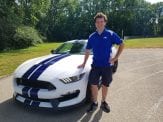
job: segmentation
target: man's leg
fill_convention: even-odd
[[[87,111],[88,112],[92,112],[96,110],[98,105],[97,99],[98,93],[98,86],[96,85],[91,85],[91,93],[92,97],[91,95],[92,99],[92,103]]]
[[[98,87],[100,75],[100,72],[98,68],[92,68],[90,72],[89,79],[89,84],[91,85],[91,89],[92,103],[87,111],[87,112],[91,112],[95,111],[98,105],[97,99],[98,93]]]
[[[102,73],[102,102],[104,102],[106,100],[108,89],[109,86],[112,81],[112,71],[111,67],[105,67],[107,68],[103,68]]]
[[[108,90],[108,89],[109,88],[104,85],[102,85],[102,102],[106,101],[107,94]]]
[[[96,85],[91,85],[91,88],[92,100],[94,103],[97,103],[98,91],[98,86]]]
[[[108,88],[112,80],[112,74],[111,67],[107,67],[103,69],[102,72],[102,96],[101,107],[104,111],[108,113],[109,111],[110,113],[110,108],[107,102],[106,101],[107,94],[108,90]]]
[[[102,85],[102,94],[101,107],[103,110],[104,111],[107,113],[111,112],[110,111],[110,107],[106,101],[107,94],[108,90],[108,86]]]

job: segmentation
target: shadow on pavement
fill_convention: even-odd
[[[92,119],[92,117],[93,113],[89,113],[85,115],[82,119],[79,120],[82,122],[89,122],[91,119],[91,122],[99,122],[102,116],[102,110],[100,108],[93,117]]]
[[[86,111],[88,107],[88,104],[84,104],[80,106],[69,110],[63,111],[58,111],[58,112],[47,109],[38,109],[25,106],[22,105],[14,102],[13,99],[8,99],[10,100],[5,101],[2,103],[0,103],[0,122],[76,122],[78,121],[87,122],[90,120],[94,121],[92,122],[97,122],[101,119],[102,115],[102,111],[100,110],[99,109],[93,117],[93,113],[88,113],[87,115]]]

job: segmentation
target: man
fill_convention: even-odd
[[[106,99],[108,88],[109,86],[112,81],[112,75],[111,66],[109,65],[114,64],[114,63],[119,57],[124,47],[124,45],[122,41],[118,35],[112,31],[105,28],[107,22],[107,18],[106,15],[100,12],[101,13],[97,13],[95,17],[94,17],[96,29],[97,29],[95,32],[90,35],[88,40],[85,53],[84,61],[80,66],[79,64],[78,68],[84,68],[90,53],[91,48],[93,52],[93,57],[92,68],[89,75],[89,83],[91,86],[92,99],[92,103],[90,107],[87,111],[88,112],[90,112],[95,111],[98,105],[97,99],[98,91],[98,86],[100,78],[101,76],[102,80],[102,97],[101,106],[102,110],[108,113],[109,111],[110,113],[110,108],[107,102],[106,103]],[[113,44],[115,44],[119,45],[117,53],[115,57],[111,59],[110,58],[111,48]]]

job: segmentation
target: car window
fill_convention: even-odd
[[[62,44],[59,48],[57,48],[55,53],[60,53],[58,54],[65,53],[69,53],[69,52],[71,49],[73,45],[72,43],[66,43]]]
[[[55,53],[60,54],[66,53],[75,54],[81,54],[81,53],[83,50],[85,43],[77,42],[67,42],[63,44],[58,48],[56,49]]]

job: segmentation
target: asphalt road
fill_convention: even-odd
[[[94,113],[87,114],[86,111],[89,105],[83,105],[68,111],[60,112],[56,112],[45,110],[41,110],[33,109],[19,105],[14,103],[12,99],[12,91],[13,93],[12,84],[12,76],[6,78],[0,79],[0,122],[75,122],[79,121],[86,122],[90,121],[91,122],[99,122],[97,121],[106,122],[163,122],[163,49],[126,49],[121,56],[117,73],[114,75],[114,79],[109,90],[107,100],[109,101],[111,108],[111,112],[109,113],[102,112],[99,107]],[[101,95],[100,93],[98,100],[100,101]]]

